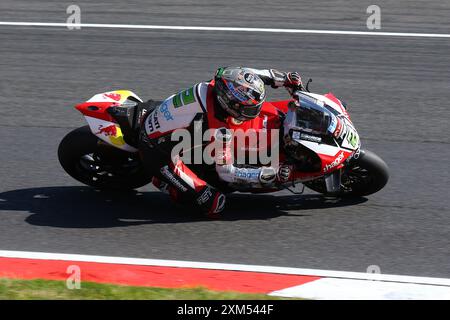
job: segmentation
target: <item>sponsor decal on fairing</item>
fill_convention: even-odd
[[[170,111],[169,112],[168,104],[169,103],[165,102],[160,106],[159,110],[163,115],[164,117],[167,121],[174,120],[174,119]]]
[[[324,167],[323,172],[326,172],[339,165],[344,159],[345,155],[343,151],[341,151],[341,153],[339,155],[332,163],[328,164]]]

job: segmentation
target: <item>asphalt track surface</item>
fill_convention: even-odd
[[[328,269],[364,272],[370,264],[379,266],[382,273],[440,277],[450,277],[449,109],[450,93],[450,39],[255,33],[130,30],[11,27],[1,26],[0,34],[0,249],[20,250],[251,264]],[[237,194],[229,198],[226,216],[222,221],[206,221],[193,218],[172,205],[167,198],[151,187],[142,188],[138,193],[112,195],[94,191],[71,179],[59,166],[56,155],[58,143],[67,132],[85,123],[73,106],[96,93],[112,89],[130,88],[143,98],[163,98],[198,81],[209,79],[217,66],[230,64],[301,71],[305,78],[312,77],[314,91],[320,93],[331,91],[348,102],[353,119],[361,135],[364,147],[382,156],[391,168],[391,180],[384,190],[367,198],[353,201],[333,201],[312,193],[297,197],[286,193],[253,196]],[[287,2],[265,1],[226,2],[226,7],[217,1],[141,2],[78,1],[84,23],[115,23],[353,30],[365,31],[368,1],[291,1]],[[450,2],[444,1],[379,1],[382,11],[382,31],[402,32],[450,33]],[[1,0],[0,21],[66,22],[66,6],[74,2]],[[272,99],[285,97],[285,91],[270,91]]]

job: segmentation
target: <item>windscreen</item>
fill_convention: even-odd
[[[333,133],[336,127],[337,121],[336,117],[324,106],[323,102],[319,101],[316,99],[305,94],[300,94],[299,97],[300,107],[296,108],[295,113],[296,113],[295,122],[294,126],[299,128],[305,131],[308,131],[312,133],[324,135],[324,134]]]

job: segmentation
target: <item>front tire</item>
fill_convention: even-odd
[[[58,158],[60,163],[63,168],[70,176],[84,184],[91,186],[98,189],[135,189],[150,183],[152,177],[147,174],[137,153],[132,153],[126,152],[111,146],[99,139],[93,134],[88,126],[83,126],[68,133],[62,140],[58,149]]]
[[[365,150],[366,151],[362,151],[358,159],[354,159],[350,168],[344,170],[342,177],[341,189],[339,192],[331,194],[327,192],[324,179],[320,178],[312,181],[305,182],[304,185],[314,191],[327,195],[341,197],[361,197],[376,193],[382,189],[387,183],[389,179],[389,169],[386,163],[378,156],[373,152]]]

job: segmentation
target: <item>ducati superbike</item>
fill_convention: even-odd
[[[309,92],[308,84],[305,89],[297,92],[293,100],[265,102],[258,118],[245,122],[244,128],[257,130],[266,128],[271,119],[277,123],[288,123],[290,128],[280,128],[289,131],[288,138],[280,149],[281,153],[293,145],[302,152],[295,159],[295,169],[288,182],[267,189],[254,188],[243,185],[228,185],[223,192],[272,192],[293,187],[300,184],[322,194],[340,197],[355,197],[366,196],[377,192],[385,186],[389,177],[389,169],[385,162],[373,152],[362,149],[359,135],[351,119],[345,104],[331,93],[322,95]],[[116,90],[95,95],[87,101],[76,106],[86,119],[88,125],[75,129],[63,138],[58,149],[58,156],[60,164],[69,175],[80,182],[98,189],[133,189],[141,187],[151,182],[152,178],[145,170],[138,151],[138,133],[143,111],[136,106],[142,101],[133,91],[123,90]],[[154,101],[153,108],[159,108],[159,101]],[[288,112],[292,107],[297,107],[297,112]],[[286,117],[292,117],[291,121],[286,121]],[[280,121],[279,116],[285,120]]]

